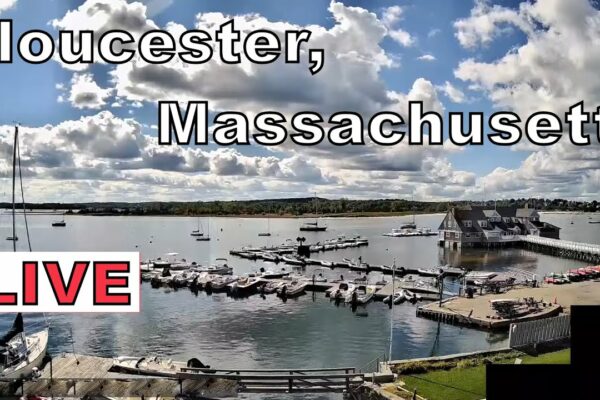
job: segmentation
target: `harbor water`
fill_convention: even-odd
[[[390,327],[392,334],[392,358],[399,359],[439,355],[497,348],[506,345],[507,335],[451,326],[415,317],[415,306],[407,303],[390,309],[382,303],[372,303],[354,312],[344,305],[336,306],[322,293],[310,293],[284,303],[274,296],[233,299],[224,294],[193,294],[190,290],[154,289],[146,282],[142,286],[142,311],[138,314],[58,314],[49,316],[51,321],[50,353],[73,352],[102,356],[137,355],[160,355],[182,360],[196,357],[212,366],[223,368],[309,368],[346,366],[373,370],[372,360],[386,356],[390,347]],[[450,251],[437,246],[437,237],[410,237],[398,238],[381,236],[411,218],[405,217],[358,218],[335,218],[322,220],[329,226],[326,232],[298,232],[302,219],[224,218],[201,218],[203,230],[210,231],[211,241],[199,242],[189,235],[197,226],[197,219],[192,217],[124,217],[66,216],[67,227],[50,227],[56,216],[30,216],[29,221],[33,249],[41,251],[140,251],[142,259],[155,258],[169,252],[179,252],[178,257],[204,264],[226,256],[237,275],[259,270],[263,263],[228,256],[229,250],[245,246],[274,245],[302,236],[312,243],[344,235],[348,236],[360,235],[369,239],[369,246],[318,253],[313,257],[330,260],[359,259],[372,264],[392,264],[394,258],[398,266],[429,268],[448,263],[480,270],[523,269],[540,275],[586,265],[578,261],[559,258],[520,249]],[[561,239],[600,244],[600,224],[588,224],[588,214],[542,214],[542,220],[562,227]],[[437,229],[444,215],[417,215],[416,225]],[[322,271],[329,278],[354,275],[342,269],[317,271],[309,266],[302,272],[309,276]],[[4,236],[10,236],[10,217],[5,213],[0,220],[0,230]],[[18,221],[18,247],[25,251],[26,241],[22,221]],[[13,315],[1,314],[0,329],[6,330],[12,321]],[[43,316],[27,314],[26,323],[39,323]],[[0,251],[12,251],[12,242],[1,240]],[[271,237],[259,237],[257,233],[267,231],[267,225],[272,233]],[[330,395],[319,398],[342,398]],[[285,267],[281,264],[269,269]]]

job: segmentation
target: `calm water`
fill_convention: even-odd
[[[183,360],[193,357],[222,368],[296,368],[346,366],[363,367],[372,360],[389,352],[390,323],[393,329],[393,359],[420,357],[494,348],[504,345],[506,336],[445,325],[415,317],[415,306],[408,304],[394,307],[393,314],[382,303],[372,303],[356,314],[344,306],[336,307],[321,292],[284,303],[274,296],[234,300],[224,294],[208,295],[201,292],[196,296],[187,290],[151,289],[148,283],[142,285],[142,312],[135,315],[95,314],[74,314],[52,315],[50,352],[55,354],[67,351],[106,356],[159,354]],[[228,250],[246,245],[278,244],[299,235],[298,228],[302,221],[291,219],[270,219],[271,237],[258,237],[256,233],[267,230],[267,219],[219,218],[201,219],[205,230],[210,226],[211,242],[197,242],[188,235],[197,226],[196,218],[170,217],[67,217],[67,228],[51,228],[52,216],[36,216],[29,219],[34,251],[140,251],[143,259],[153,258],[173,251],[190,260],[207,263],[219,257],[228,257]],[[352,218],[327,219],[328,231],[319,233],[301,232],[310,243],[338,236],[358,234],[369,238],[370,246],[322,253],[318,256],[327,259],[358,258],[373,264],[391,264],[394,257],[398,265],[414,267],[431,267],[447,262],[476,269],[497,270],[512,267],[543,273],[584,265],[578,262],[516,249],[452,252],[437,247],[435,238],[390,238],[381,236],[408,218],[391,217],[387,218]],[[562,227],[561,238],[600,244],[600,225],[588,224],[587,214],[545,214],[542,219]],[[263,264],[229,257],[236,274],[258,270]],[[417,225],[437,228],[443,215],[417,215]],[[4,214],[0,219],[0,235],[9,236],[10,217]],[[12,320],[12,315],[0,315],[0,329],[5,330]],[[12,242],[0,240],[0,251],[11,251]],[[327,275],[352,275],[346,270],[335,270]],[[19,247],[25,246],[25,232],[21,227]],[[26,316],[27,322],[39,322],[40,316]]]

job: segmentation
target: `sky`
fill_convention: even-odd
[[[408,100],[422,100],[425,108],[443,113],[512,111],[525,117],[537,111],[551,111],[563,116],[571,105],[583,100],[591,112],[600,104],[600,11],[590,0],[487,1],[409,0],[340,1],[218,0],[102,0],[70,1],[0,0],[0,19],[13,19],[15,40],[28,29],[43,29],[57,37],[59,30],[91,29],[98,35],[110,29],[125,29],[137,38],[150,29],[165,29],[177,35],[188,29],[214,30],[217,25],[232,18],[243,32],[263,28],[282,34],[286,28],[311,30],[310,47],[325,49],[325,68],[313,77],[305,64],[291,65],[278,62],[267,65],[224,65],[216,58],[200,66],[175,62],[151,66],[138,57],[125,64],[65,65],[57,58],[41,65],[30,65],[16,58],[12,64],[0,64],[0,198],[9,198],[13,125],[20,123],[22,164],[27,201],[41,202],[70,201],[195,201],[318,196],[332,198],[413,198],[426,201],[494,198],[541,197],[592,200],[600,198],[600,141],[585,147],[574,146],[565,138],[551,147],[536,147],[525,141],[513,146],[412,146],[403,143],[385,148],[368,142],[363,146],[328,146],[300,147],[288,142],[279,147],[247,146],[161,146],[157,144],[158,100],[208,100],[213,112],[236,110],[251,116],[268,109],[288,114],[309,109],[326,115],[338,111],[356,111],[367,118],[379,111],[406,112]],[[586,130],[596,139],[596,130],[590,125]]]

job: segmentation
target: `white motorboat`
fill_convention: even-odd
[[[497,273],[493,272],[477,271],[471,271],[464,275],[465,280],[468,282],[474,282],[478,281],[480,282],[484,282],[497,276]]]
[[[376,290],[376,287],[371,285],[358,285],[354,291],[348,293],[345,298],[345,303],[355,303],[361,305],[366,304],[371,301]]]
[[[116,372],[129,374],[166,377],[176,377],[178,373],[183,372],[182,368],[190,367],[197,368],[205,368],[209,369],[210,365],[205,365],[197,359],[191,359],[186,363],[160,357],[156,356],[150,357],[136,357],[122,356],[113,359],[113,364],[110,370]]]
[[[304,265],[306,264],[304,260],[300,258],[295,257],[290,255],[284,255],[282,258],[283,261],[288,264],[293,265]]]
[[[42,364],[47,351],[48,341],[48,329],[46,328],[31,334],[25,334],[23,330],[23,323],[22,314],[18,313],[12,327],[4,336],[0,338],[0,349],[2,349],[3,362],[0,368],[0,379],[17,379],[30,376],[34,368],[39,368]]]
[[[274,281],[269,281],[260,287],[259,292],[264,295],[268,294],[272,294],[276,292],[279,288],[280,287],[285,284],[285,282],[278,280],[272,280]]]
[[[390,295],[383,299],[384,304],[389,304],[393,302],[394,305],[402,304],[406,299],[405,295],[403,290],[399,290],[398,292],[395,292],[393,296],[391,295]]]
[[[279,262],[279,256],[271,252],[261,252],[263,253],[259,253],[259,257],[266,261],[273,262]]]
[[[443,273],[443,269],[439,268],[420,268],[418,269],[417,270],[418,274],[422,276],[437,277],[442,273]]]
[[[340,300],[345,298],[347,294],[355,290],[355,286],[354,284],[342,281],[343,282],[338,282],[337,286],[334,286],[326,291],[326,296],[331,298],[329,300]]]
[[[233,268],[228,266],[227,262],[229,261],[225,258],[218,258],[215,260],[216,264],[207,266],[200,266],[194,267],[194,270],[201,273],[204,272],[211,274],[220,275],[229,275],[233,273]]]
[[[205,282],[204,286],[205,290],[209,290],[215,292],[224,291],[228,290],[228,286],[233,283],[238,281],[239,278],[237,276],[225,275],[212,275],[210,279]]]
[[[248,296],[256,292],[258,289],[264,282],[261,278],[251,275],[243,277],[232,283],[228,285],[228,290],[231,295],[236,296]]]
[[[277,295],[282,298],[292,298],[297,297],[305,293],[305,289],[308,283],[298,280],[294,280],[288,284],[287,282],[277,288]]]
[[[289,276],[290,273],[283,269],[279,272],[271,270],[267,270],[261,273],[261,277],[265,279],[278,279]]]

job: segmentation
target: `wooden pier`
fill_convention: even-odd
[[[287,369],[218,369],[184,368],[174,372],[172,377],[145,375],[135,375],[112,372],[113,359],[109,358],[74,354],[65,354],[53,358],[47,362],[38,378],[22,381],[0,381],[0,397],[15,398],[30,395],[53,397],[143,397],[170,397],[185,396],[193,398],[231,398],[240,393],[349,393],[364,383],[364,374],[356,372],[355,368]]]
[[[196,368],[182,368],[182,372],[177,375],[182,379],[192,379],[200,373],[210,372],[216,377],[223,379],[233,379],[239,384],[239,393],[347,393],[363,384],[365,374],[356,372],[355,368],[331,368],[309,369],[269,369],[247,370],[240,369],[236,370],[228,369],[219,370]]]
[[[576,259],[593,263],[600,263],[600,245],[596,244],[585,243],[562,240],[529,235],[522,236],[518,236],[520,245],[526,248],[537,251],[546,252],[553,255],[561,257]]]

